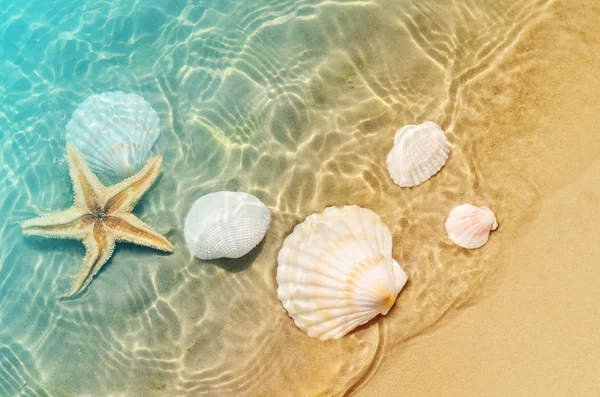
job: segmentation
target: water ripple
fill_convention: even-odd
[[[492,240],[483,252],[464,253],[444,239],[443,220],[452,206],[466,200],[499,205],[494,184],[479,174],[474,150],[487,125],[476,117],[486,90],[469,91],[483,75],[497,73],[498,60],[516,44],[522,32],[544,16],[548,2],[538,0],[461,2],[277,0],[258,2],[208,1],[197,4],[188,1],[120,0],[112,2],[1,2],[0,89],[0,297],[0,395],[85,395],[100,389],[107,395],[261,396],[340,395],[356,393],[377,368],[384,354],[474,299],[491,271],[484,261],[498,249]],[[135,209],[137,214],[174,243],[175,254],[164,255],[145,248],[121,244],[85,293],[77,300],[61,301],[82,261],[84,250],[80,243],[21,236],[21,221],[69,207],[73,195],[64,159],[65,125],[76,106],[92,93],[119,90],[140,94],[159,112],[161,135],[154,150],[165,157],[160,178]],[[330,205],[356,204],[375,210],[394,233],[394,255],[409,274],[409,283],[389,315],[367,325],[341,340],[325,343],[309,338],[295,327],[276,297],[276,256],[286,235],[305,217]],[[192,202],[203,194],[222,189],[253,193],[273,212],[273,224],[262,244],[248,257],[237,261],[197,261],[186,251],[182,233],[184,217]],[[400,189],[390,180],[384,161],[396,128],[428,118],[445,126],[451,139],[452,153],[444,170],[418,189]],[[523,196],[535,195],[535,188],[523,181]]]

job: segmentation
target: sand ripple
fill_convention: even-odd
[[[9,340],[4,335],[0,337],[0,343],[8,343],[0,345],[0,394],[4,396],[50,397],[52,395],[43,387],[39,384],[39,373],[37,370],[35,360],[32,355],[16,342]]]

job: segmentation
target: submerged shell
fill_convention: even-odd
[[[67,133],[66,139],[71,142],[78,148],[91,169],[97,174],[122,178],[126,178],[138,172],[149,159],[151,155],[151,150],[159,135],[159,118],[157,112],[139,95],[120,92],[109,92],[90,96],[80,104],[73,114],[66,126]]]
[[[480,247],[486,243],[489,237],[490,231],[499,228],[494,214],[488,206],[478,207],[468,204],[464,204],[458,206],[451,210],[445,224],[447,232],[451,240],[456,244],[465,248],[472,249]]]
[[[443,167],[449,154],[450,144],[443,130],[436,124],[428,120],[419,125],[407,125],[396,132],[393,147],[387,155],[387,166],[391,176],[395,183],[402,187],[410,187],[418,185],[432,177]]]
[[[278,256],[277,278],[279,299],[296,325],[310,336],[324,340],[340,338],[356,327],[367,322],[378,314],[387,314],[407,280],[407,276],[392,256],[392,238],[389,230],[373,211],[355,206],[347,206],[342,208],[328,207],[323,213],[310,215],[303,223],[298,225],[286,239]]]
[[[259,199],[252,195],[241,192],[220,191],[205,195],[195,201],[185,219],[184,228],[184,237],[189,250],[197,257],[204,260],[220,258],[238,258],[250,252],[264,237],[270,225],[271,213]]]

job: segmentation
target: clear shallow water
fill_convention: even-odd
[[[495,72],[496,61],[518,40],[520,32],[544,16],[545,1],[498,2],[294,1],[222,2],[155,1],[75,2],[66,1],[18,3],[1,1],[0,90],[0,395],[47,396],[105,395],[142,395],[235,396],[338,395],[360,391],[388,350],[435,324],[443,315],[472,300],[491,270],[484,262],[497,248],[492,241],[483,252],[464,253],[443,239],[443,220],[451,206],[466,200],[495,204],[493,181],[483,181],[471,156],[473,145],[485,132],[479,113],[486,99],[474,88],[479,77]],[[80,266],[85,249],[79,242],[21,236],[21,221],[69,207],[73,199],[64,159],[65,125],[76,106],[91,94],[117,90],[138,93],[151,103],[161,117],[161,136],[153,150],[165,156],[160,178],[135,209],[138,216],[172,241],[176,250],[171,256],[122,243],[80,299],[59,302]],[[409,274],[409,284],[388,316],[371,323],[339,341],[325,343],[311,339],[295,328],[277,299],[275,279],[276,256],[285,236],[306,216],[329,205],[357,204],[377,211],[394,235],[394,255]],[[273,213],[273,225],[260,247],[243,260],[201,262],[188,254],[182,237],[183,218],[195,198],[214,190],[242,190],[260,197]],[[451,156],[443,172],[418,189],[399,189],[388,177],[384,160],[397,127],[429,119],[445,127],[453,145]],[[492,92],[493,99],[502,100],[501,92]]]

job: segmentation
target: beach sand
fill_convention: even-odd
[[[500,285],[492,295],[465,310],[433,332],[418,336],[387,357],[369,385],[358,395],[371,396],[401,395],[412,396],[595,396],[600,394],[600,349],[596,335],[600,320],[600,297],[597,293],[598,263],[600,252],[600,235],[597,231],[600,220],[600,160],[572,183],[544,199],[540,213],[522,236],[510,241],[510,250],[500,258],[505,265]]]
[[[492,244],[501,245],[494,256],[486,259],[487,265],[496,270],[486,281],[479,298],[439,321],[435,327],[388,351],[374,375],[354,394],[358,396],[593,396],[600,395],[600,348],[597,337],[600,320],[598,282],[600,275],[600,136],[598,117],[600,106],[600,27],[597,23],[600,7],[593,1],[554,2],[548,9],[548,17],[525,31],[497,69],[510,72],[510,77],[491,74],[479,81],[479,87],[497,87],[497,93],[507,100],[495,101],[492,97],[482,116],[491,120],[491,130],[473,147],[474,165],[486,183],[505,186],[511,193],[502,195],[497,211],[500,227],[481,250],[490,249]],[[533,53],[540,62],[536,66],[530,61]],[[462,128],[458,119],[454,130]],[[498,85],[504,80],[511,84]]]
[[[173,2],[120,0],[116,2],[7,3],[6,24],[4,50],[17,61],[4,63],[0,127],[0,395],[72,396],[76,395],[225,397],[370,396],[596,396],[600,358],[595,335],[600,323],[594,286],[598,277],[598,249],[600,62],[600,6],[596,1],[498,0],[441,1],[407,0],[333,1],[289,0],[245,2]],[[135,208],[136,214],[176,246],[172,255],[122,243],[83,295],[74,300],[61,300],[81,265],[84,249],[80,242],[22,237],[21,222],[70,207],[73,197],[64,156],[66,124],[76,107],[90,95],[118,90],[142,95],[161,116],[161,135],[153,150],[164,157],[160,178]],[[325,208],[353,204],[375,211],[393,235],[393,255],[410,278],[388,315],[375,318],[339,340],[323,342],[299,331],[277,297],[277,256],[287,235],[306,217]],[[260,198],[272,213],[272,224],[262,244],[240,260],[198,261],[186,248],[182,233],[186,212],[199,196],[218,190],[245,191]],[[440,124],[452,144],[449,159],[440,172],[417,188],[400,188],[390,179],[385,160],[397,128],[427,120]],[[501,225],[482,249],[468,251],[449,241],[443,225],[449,210],[460,204],[491,205]]]

